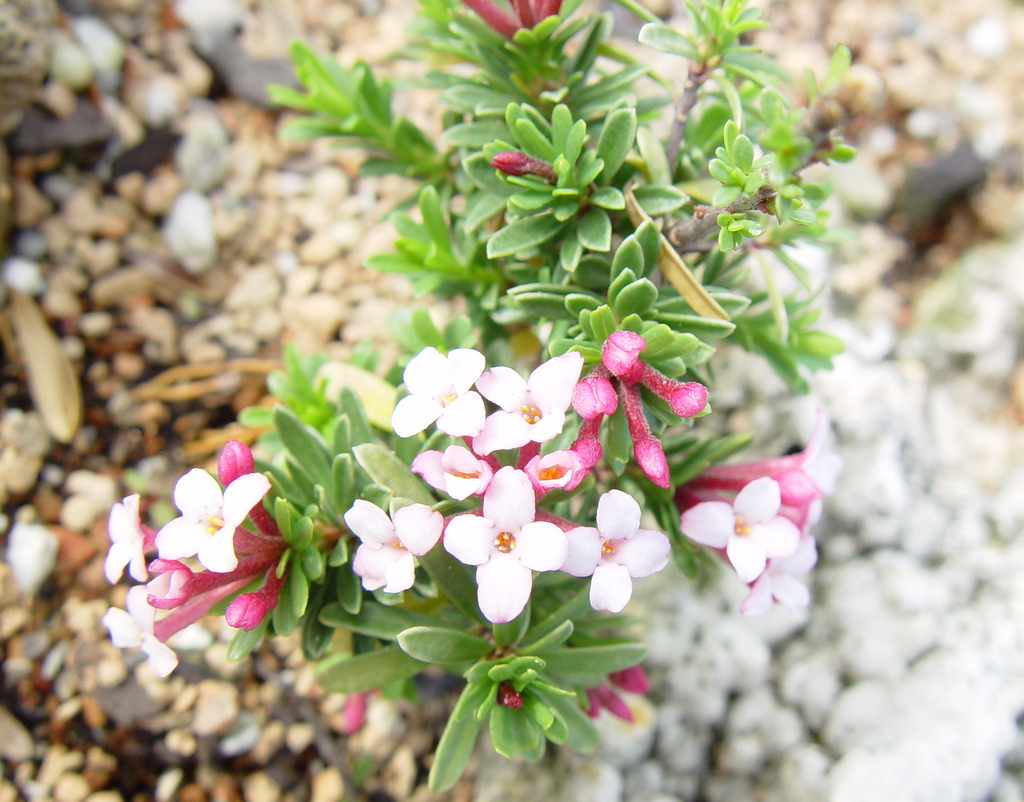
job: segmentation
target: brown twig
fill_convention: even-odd
[[[670,171],[670,175],[674,175],[677,163],[679,149],[688,119],[696,102],[699,89],[709,76],[704,63],[699,64],[690,62],[687,77],[683,90],[675,106],[675,115],[668,136],[666,147],[666,153]]]

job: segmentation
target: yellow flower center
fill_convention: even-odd
[[[512,552],[517,544],[514,535],[508,532],[500,532],[494,540],[494,546],[498,551],[506,554]]]
[[[446,407],[456,400],[457,396],[458,395],[452,394],[441,397],[441,403],[443,407]]]
[[[540,471],[538,475],[539,480],[544,481],[551,481],[561,479],[565,474],[565,473],[560,466],[553,466]]]
[[[607,555],[615,553],[615,548],[610,541],[605,541],[602,546],[602,555]]]
[[[216,516],[208,516],[208,530],[209,534],[213,534],[223,528],[224,524],[223,518]]]
[[[737,535],[748,535],[750,532],[750,527],[746,523],[743,518],[737,516],[734,525],[734,533]]]
[[[532,406],[522,405],[521,410],[523,419],[529,424],[533,425],[540,421],[542,417],[540,410]]]

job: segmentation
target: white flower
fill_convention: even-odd
[[[155,673],[162,678],[168,676],[178,664],[178,658],[174,651],[156,638],[153,634],[156,610],[148,604],[147,597],[148,591],[145,586],[137,585],[129,590],[126,599],[127,611],[112,607],[103,615],[102,622],[108,630],[113,644],[119,648],[140,648],[146,655]]]
[[[788,557],[770,559],[765,570],[753,584],[748,595],[739,608],[744,616],[753,617],[764,615],[770,609],[773,599],[794,610],[806,608],[811,600],[807,587],[795,578],[809,572],[817,562],[816,540],[811,536],[803,536],[795,553]]]
[[[392,428],[399,437],[409,437],[422,431],[434,422],[441,431],[454,436],[476,436],[484,426],[485,411],[483,401],[479,394],[469,390],[485,368],[485,358],[480,352],[470,349],[454,349],[446,357],[434,348],[428,346],[408,363],[403,375],[405,385],[410,394],[398,402],[392,416]]]
[[[433,487],[443,491],[453,498],[462,500],[472,495],[482,495],[491,480],[493,473],[489,465],[464,447],[451,445],[443,453],[432,449],[422,452],[412,461],[411,471],[421,475],[425,481]]]
[[[173,495],[175,504],[183,515],[165,525],[156,535],[156,546],[161,559],[178,560],[194,555],[210,571],[224,574],[238,567],[233,545],[234,532],[270,489],[270,480],[262,474],[255,473],[239,476],[222,491],[214,478],[205,471],[193,468],[176,483]]]
[[[669,539],[659,531],[639,528],[641,513],[638,503],[626,493],[613,489],[602,495],[598,503],[597,527],[578,527],[566,533],[569,544],[568,556],[561,569],[574,576],[592,576],[590,598],[592,608],[616,613],[622,610],[631,598],[633,577],[646,577],[663,569],[667,563],[671,549]]]
[[[111,543],[104,564],[104,570],[107,581],[114,585],[119,581],[126,566],[134,579],[144,583],[148,578],[145,557],[144,534],[141,527],[139,512],[139,494],[133,494],[112,505],[108,519],[108,533]]]
[[[529,476],[507,465],[496,473],[483,498],[482,515],[466,514],[453,518],[446,527],[443,541],[445,549],[464,564],[477,566],[478,605],[485,617],[493,623],[506,623],[518,616],[528,602],[532,588],[532,571],[551,571],[560,568],[566,557],[568,546],[565,535],[554,523],[535,521],[535,497]]]
[[[509,367],[497,367],[482,375],[477,381],[477,387],[483,396],[499,406],[502,410],[487,417],[483,430],[473,441],[473,448],[478,453],[487,455],[496,450],[518,448],[532,441],[539,443],[552,439],[562,431],[565,421],[565,412],[572,400],[574,389],[579,379],[584,360],[579,352],[571,352],[544,362],[533,371],[527,381]]]
[[[681,528],[686,535],[697,542],[718,549],[724,548],[741,581],[748,584],[757,579],[765,569],[768,558],[782,558],[794,554],[799,544],[800,530],[789,520],[779,515],[781,500],[779,483],[768,477],[761,477],[749,483],[740,491],[732,505],[723,501],[700,502],[684,512],[681,519]]]
[[[381,508],[359,498],[344,515],[346,526],[363,541],[353,559],[353,571],[362,578],[363,588],[372,591],[382,587],[386,593],[397,593],[413,586],[415,579],[415,556],[425,555],[440,539],[443,526],[443,515],[422,504],[411,504],[396,511],[391,520]]]

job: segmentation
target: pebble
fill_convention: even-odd
[[[42,273],[39,263],[33,260],[19,256],[12,256],[4,260],[0,266],[0,278],[6,286],[27,295],[35,297],[41,296],[47,290],[47,282]]]
[[[142,120],[152,128],[159,128],[172,122],[179,113],[186,99],[187,91],[181,80],[167,73],[158,73],[148,84],[144,92],[140,113]]]
[[[984,16],[969,25],[965,32],[965,43],[972,54],[980,58],[993,61],[1003,58],[1009,50],[1010,44],[1009,28],[1006,19],[996,16]]]
[[[219,117],[215,113],[201,112],[190,115],[183,123],[185,133],[175,150],[174,161],[177,171],[187,188],[202,193],[206,193],[218,187],[227,175],[229,167],[229,139],[227,131]]]
[[[281,789],[268,773],[263,771],[257,771],[245,777],[242,781],[242,791],[245,802],[278,802],[281,796]]]
[[[125,45],[116,32],[105,22],[96,15],[72,16],[69,20],[73,33],[86,52],[96,71],[96,80],[104,91],[112,93],[118,89],[121,77],[121,66],[125,57]]]
[[[312,778],[310,802],[335,802],[343,798],[345,789],[343,779],[339,771],[332,766],[314,774]]]
[[[238,688],[233,684],[211,679],[201,681],[198,685],[198,693],[193,713],[191,729],[196,735],[220,735],[226,733],[239,716]]]
[[[74,91],[80,91],[86,88],[92,81],[96,73],[96,68],[85,48],[79,43],[68,37],[58,37],[51,47],[49,72],[52,77]]]
[[[233,757],[244,754],[252,750],[260,740],[261,730],[259,722],[253,714],[247,711],[243,710],[231,728],[220,740],[218,744],[218,750],[224,757]]]
[[[34,742],[31,734],[20,721],[3,706],[0,706],[0,757],[12,764],[17,764],[31,759],[35,750]]]
[[[596,755],[616,767],[622,769],[637,765],[648,757],[653,747],[656,733],[656,712],[652,704],[645,697],[619,693],[627,705],[633,717],[633,722],[627,722],[603,710],[594,723],[601,734],[601,742]]]
[[[55,567],[59,542],[57,538],[46,526],[36,523],[16,522],[8,532],[5,559],[12,571],[15,580],[24,595],[32,595],[39,589],[49,576]]]
[[[218,246],[214,231],[212,206],[207,196],[192,190],[185,190],[175,198],[163,226],[164,239],[171,253],[186,271],[193,274],[205,273],[215,264],[218,251]]]
[[[88,782],[81,774],[66,772],[59,777],[54,787],[53,795],[55,802],[82,802],[88,797],[92,790]]]

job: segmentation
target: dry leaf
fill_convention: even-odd
[[[60,442],[69,443],[81,425],[83,417],[83,405],[81,389],[75,372],[57,337],[49,325],[35,301],[20,292],[9,290],[10,300],[3,312],[14,334],[27,380],[29,392],[35,407],[50,435]]]

